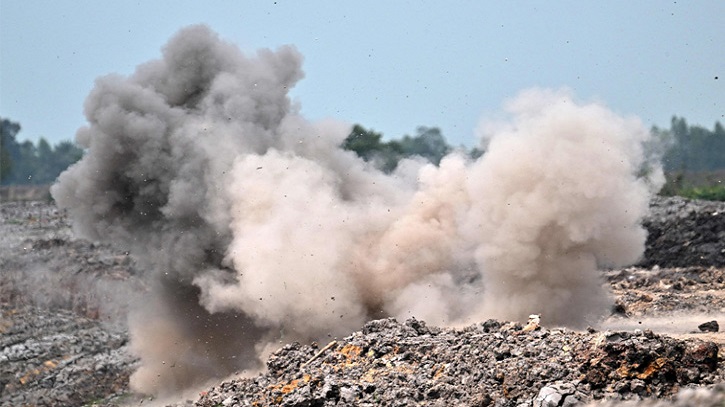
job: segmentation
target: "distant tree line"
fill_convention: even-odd
[[[645,146],[649,153],[662,158],[667,181],[660,194],[665,195],[679,195],[691,198],[725,201],[725,128],[717,121],[712,131],[700,126],[688,126],[686,119],[674,116],[671,121],[670,129],[652,128],[653,140]],[[353,151],[359,156],[384,171],[393,172],[402,158],[419,157],[437,165],[444,156],[453,150],[437,127],[418,127],[415,136],[406,135],[401,139],[384,141],[381,133],[366,129],[358,124],[353,127],[352,131],[342,144],[343,148]],[[477,148],[470,150],[458,149],[474,159],[485,153]]]
[[[652,128],[653,140],[647,147],[651,150],[656,151],[662,158],[665,171],[669,173],[685,173],[708,172],[725,170],[725,128],[717,121],[712,131],[700,126],[689,126],[684,118],[674,116],[671,121],[670,129]],[[389,172],[395,169],[401,159],[417,156],[437,165],[443,157],[455,148],[448,145],[439,128],[433,127],[418,127],[415,136],[406,135],[401,139],[383,140],[382,134],[356,124],[342,145],[343,148],[356,152],[358,156],[373,163],[381,169]],[[460,149],[475,159],[484,153],[481,149],[464,150]]]
[[[716,122],[712,130],[699,126],[688,125],[685,119],[676,116],[671,119],[670,129],[660,129],[654,126],[652,130],[655,139],[655,143],[665,147],[661,153],[667,181],[660,193],[664,195],[678,195],[690,198],[712,200],[725,201],[725,129],[720,122]]]
[[[18,142],[16,137],[21,129],[20,124],[6,119],[0,119],[0,185],[38,185],[49,184],[55,181],[59,174],[82,157],[84,151],[69,141],[63,141],[52,147],[45,138],[40,138],[37,145],[30,141]]]
[[[669,131],[653,127],[652,132],[668,146],[663,156],[663,164],[667,172],[704,172],[725,169],[725,129],[720,122],[716,122],[713,130],[698,126],[688,125],[685,119],[677,116],[672,118]]]
[[[669,129],[651,128],[655,140],[650,147],[659,151],[668,177],[668,193],[675,193],[686,186],[684,174],[701,173],[725,173],[725,128],[717,121],[712,130],[699,126],[688,125],[685,119],[674,116],[671,121]],[[0,184],[51,184],[62,171],[82,157],[83,151],[72,142],[64,141],[52,146],[42,137],[36,145],[30,141],[17,142],[17,135],[21,129],[20,124],[1,118],[0,171]],[[383,134],[356,124],[342,144],[342,148],[353,151],[360,157],[386,172],[393,172],[403,158],[418,157],[437,165],[444,156],[455,149],[474,158],[484,154],[480,149],[455,148],[448,144],[439,128],[422,126],[418,127],[413,135],[405,135],[401,138],[384,140]]]
[[[373,130],[369,130],[360,125],[356,124],[341,146],[345,149],[353,151],[360,157],[367,161],[371,162],[380,169],[386,172],[393,172],[401,159],[417,157],[424,159],[438,166],[443,157],[455,149],[446,142],[439,128],[422,126],[417,128],[415,136],[406,135],[399,139],[383,141],[383,135]],[[461,147],[460,150],[472,157],[479,157],[483,152],[476,148],[468,150]]]

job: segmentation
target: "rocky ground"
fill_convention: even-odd
[[[645,258],[635,267],[602,272],[616,299],[611,318],[584,332],[546,326],[546,320],[524,324],[492,320],[456,329],[431,328],[422,321],[373,320],[352,335],[323,344],[288,344],[269,357],[267,372],[254,377],[228,380],[201,393],[198,398],[178,405],[219,406],[341,406],[345,405],[436,406],[566,406],[597,403],[609,406],[723,406],[725,402],[725,337],[715,322],[725,322],[725,204],[671,198],[655,200],[645,224],[650,233]],[[110,247],[74,238],[65,216],[52,206],[41,202],[0,203],[0,406],[140,405],[150,399],[129,393],[127,379],[137,363],[128,348],[124,316],[128,299],[145,290],[131,257]]]
[[[76,406],[110,398],[133,398],[128,395],[128,378],[136,363],[127,346],[124,299],[144,289],[139,280],[132,277],[136,274],[132,259],[125,253],[118,253],[109,247],[73,238],[67,217],[53,206],[43,202],[11,202],[0,204],[0,355],[0,406]]]
[[[657,265],[661,267],[687,267],[691,266],[718,267],[725,267],[725,204],[718,202],[691,200],[679,197],[672,197],[664,199],[655,199],[650,206],[650,214],[643,222],[648,231],[648,237],[645,255],[640,265],[644,267],[652,267]]]
[[[274,354],[267,363],[269,373],[250,379],[233,380],[216,387],[203,396],[198,404],[202,406],[237,405],[337,406],[344,405],[448,406],[452,405],[475,406],[544,406],[575,405],[595,399],[625,399],[670,396],[682,387],[722,383],[725,377],[718,365],[718,346],[712,342],[682,341],[646,331],[620,332],[573,332],[565,329],[527,328],[523,325],[490,320],[458,330],[428,328],[423,322],[412,319],[401,323],[391,320],[370,321],[361,331],[319,349],[313,345],[290,344]]]
[[[127,340],[125,333],[109,331],[95,320],[82,317],[69,310],[53,310],[24,306],[19,307],[2,304],[0,308],[0,365],[0,388],[3,405],[81,405],[92,400],[102,400],[110,394],[122,392],[127,388],[129,374],[135,363],[126,346]]]

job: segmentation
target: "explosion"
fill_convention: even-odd
[[[77,132],[77,142],[87,149],[84,158],[61,175],[51,194],[71,215],[76,233],[89,239],[110,242],[135,254],[150,288],[130,317],[131,345],[143,362],[130,381],[136,391],[168,395],[238,371],[258,369],[265,352],[282,342],[324,339],[358,329],[365,321],[386,316],[419,318],[435,324],[456,325],[486,318],[525,319],[531,313],[542,313],[544,323],[581,327],[607,313],[609,301],[597,268],[634,263],[642,254],[646,235],[640,223],[661,170],[650,166],[649,179],[640,175],[647,162],[642,145],[651,137],[638,119],[621,117],[597,103],[579,104],[568,91],[524,90],[506,106],[510,121],[485,125],[487,152],[476,161],[454,151],[437,166],[416,160],[405,160],[393,174],[385,174],[341,146],[351,126],[333,121],[311,123],[303,118],[287,93],[303,76],[301,55],[291,46],[247,56],[202,25],[180,30],[163,49],[163,58],[140,65],[130,77],[111,75],[98,79],[84,106],[88,124]]]

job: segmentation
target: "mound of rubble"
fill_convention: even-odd
[[[650,214],[642,221],[648,232],[645,255],[639,266],[646,267],[673,267],[704,266],[725,267],[725,202],[718,202],[686,199],[681,197],[655,197],[650,205]]]
[[[600,399],[620,400],[671,396],[683,387],[725,382],[725,371],[718,363],[718,347],[715,343],[697,340],[678,340],[644,331],[629,332],[576,332],[564,329],[546,329],[535,324],[523,325],[490,320],[458,330],[427,327],[424,322],[411,319],[402,324],[387,318],[367,323],[362,331],[326,346],[291,344],[276,352],[267,362],[268,372],[253,378],[230,380],[210,390],[197,402],[197,406],[343,406],[348,405],[371,406],[383,405],[396,406],[569,406]]]

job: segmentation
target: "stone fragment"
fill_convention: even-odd
[[[717,321],[713,320],[713,321],[706,322],[698,326],[698,329],[703,332],[718,332],[719,330],[719,325]]]
[[[538,329],[540,325],[540,315],[536,314],[531,314],[533,315],[529,315],[529,318],[527,323],[525,327],[524,325],[523,331],[526,332],[532,331]]]
[[[549,386],[544,386],[539,392],[539,393],[533,402],[533,407],[557,407],[562,399],[563,396],[554,388]]]

